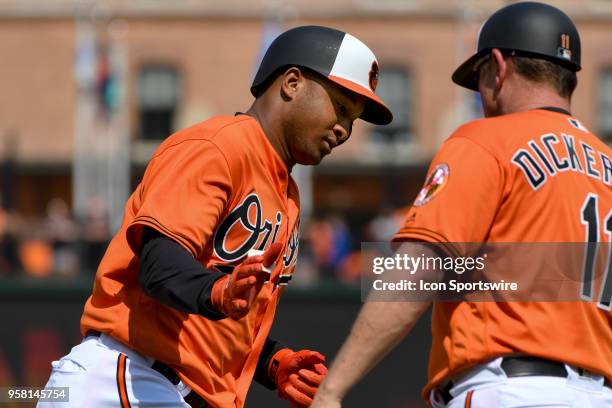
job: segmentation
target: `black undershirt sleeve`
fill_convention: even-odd
[[[255,381],[272,391],[277,388],[276,384],[268,377],[268,368],[271,358],[280,350],[287,347],[287,346],[269,337],[268,337],[261,352],[254,376]]]
[[[206,268],[193,257],[189,251],[170,238],[149,227],[145,227],[143,231],[140,261],[139,285],[146,294],[164,305],[189,313],[201,315],[211,320],[219,320],[227,317],[213,308],[211,301],[211,293],[213,284],[225,274]]]
[[[143,291],[158,302],[176,309],[189,313],[199,314],[211,320],[219,320],[227,317],[223,313],[216,312],[211,303],[211,293],[213,284],[225,274],[204,267],[182,246],[170,238],[149,227],[145,227],[143,231],[140,261],[139,283]],[[271,390],[276,389],[276,384],[268,377],[268,367],[273,356],[280,350],[288,347],[283,344],[268,337],[265,343],[259,358],[254,378],[258,383]]]

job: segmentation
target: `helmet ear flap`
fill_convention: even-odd
[[[260,83],[251,87],[251,92],[253,96],[257,98],[263,94],[280,74],[284,67],[281,67],[274,71],[266,78]]]

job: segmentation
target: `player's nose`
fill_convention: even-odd
[[[349,138],[350,134],[350,128],[351,130],[350,122],[347,126],[347,124],[338,123],[333,127],[333,131],[337,144],[335,145],[339,145],[343,143]]]

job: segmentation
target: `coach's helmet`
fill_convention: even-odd
[[[391,112],[384,103],[375,93],[378,80],[378,63],[374,54],[364,43],[347,33],[331,28],[319,26],[302,26],[285,31],[272,42],[265,54],[253,81],[250,91],[256,97],[269,85],[269,81],[282,69],[292,66],[304,67],[318,73],[342,87],[366,97],[366,104],[360,119],[376,124],[384,125],[390,123],[393,117]]]
[[[478,91],[478,68],[493,48],[497,48],[504,53],[535,58],[544,59],[575,72],[581,69],[580,62],[581,51],[579,34],[572,20],[562,11],[552,6],[535,2],[521,2],[504,7],[493,14],[483,24],[478,35],[477,52],[455,70],[452,76],[453,82],[466,88]]]

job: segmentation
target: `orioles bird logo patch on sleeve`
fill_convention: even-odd
[[[447,164],[441,163],[436,166],[427,178],[423,187],[419,193],[414,203],[414,206],[422,206],[426,204],[443,189],[447,182],[449,177],[449,168]]]
[[[373,93],[376,89],[378,84],[379,74],[379,69],[378,65],[376,61],[373,61],[369,72],[369,85]]]

